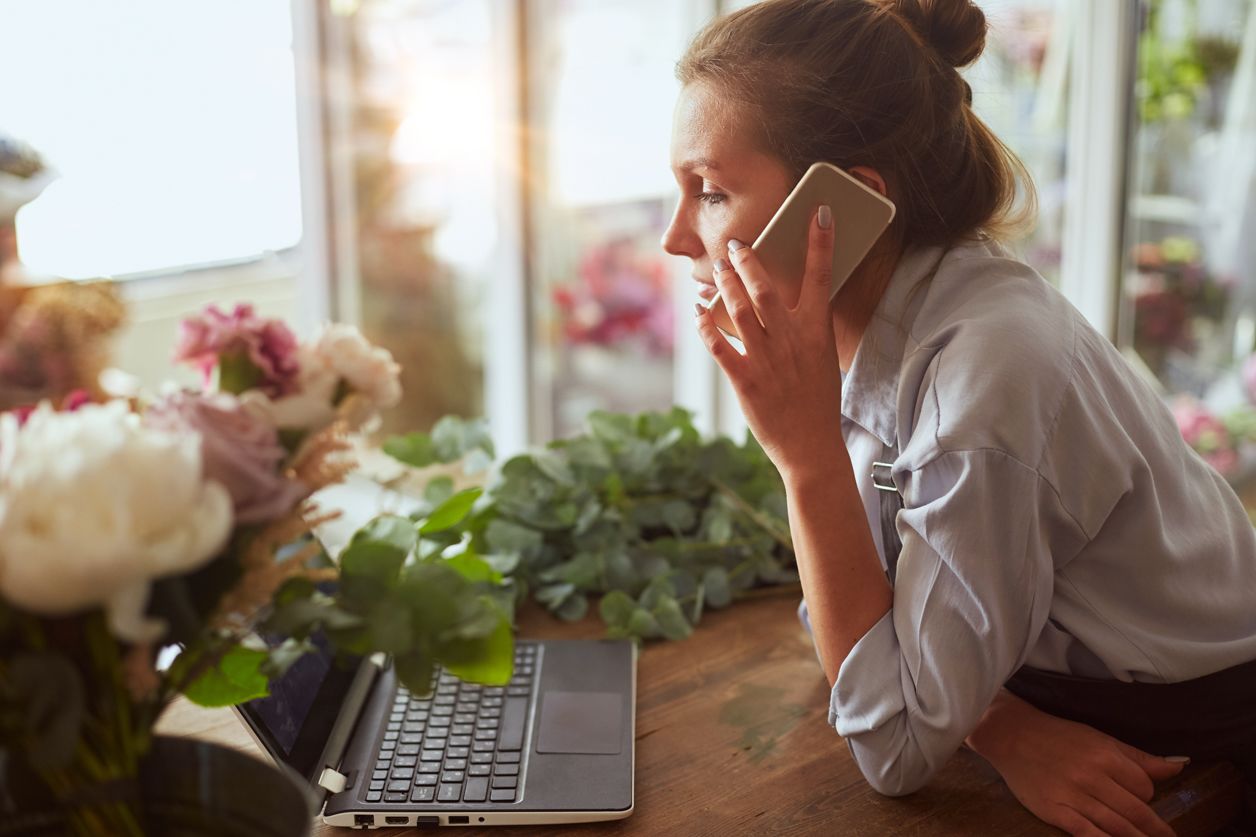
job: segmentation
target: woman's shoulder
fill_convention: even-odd
[[[912,436],[931,435],[935,452],[993,448],[1032,466],[1037,462],[1070,383],[1077,346],[1078,313],[1040,274],[994,242],[968,242],[945,253],[913,321],[903,367],[904,380],[915,389]]]

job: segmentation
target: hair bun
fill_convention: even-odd
[[[951,66],[961,68],[973,63],[983,51],[988,27],[984,13],[972,0],[891,0],[890,6],[895,9],[930,47]]]

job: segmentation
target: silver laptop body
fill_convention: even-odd
[[[256,740],[271,756],[305,776],[319,798],[321,819],[331,825],[363,828],[407,826],[465,826],[576,823],[629,817],[634,807],[636,646],[623,640],[517,642],[515,676],[509,685],[497,688],[467,684],[439,671],[433,678],[433,694],[424,699],[409,695],[380,656],[364,659],[353,670],[339,668],[327,653],[303,657],[272,688],[272,695],[237,708]]]

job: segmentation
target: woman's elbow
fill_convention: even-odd
[[[912,758],[907,747],[900,749],[895,756],[887,758],[855,743],[848,741],[852,755],[864,778],[877,793],[887,797],[903,797],[914,793],[926,786],[931,779],[934,772],[921,757]]]

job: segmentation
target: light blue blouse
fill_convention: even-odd
[[[881,563],[880,499],[869,475],[885,444],[900,445],[892,473],[905,503],[895,525],[902,541],[891,610],[860,639],[839,670],[831,695],[829,721],[846,741],[865,778],[882,794],[903,795],[921,788],[961,745],[1004,682],[1022,665],[1058,672],[1128,681],[1171,682],[1194,678],[1256,658],[1256,532],[1229,484],[1184,443],[1166,406],[1112,345],[1052,285],[993,242],[973,242],[956,248],[911,249],[900,261],[842,382],[842,428]]]

